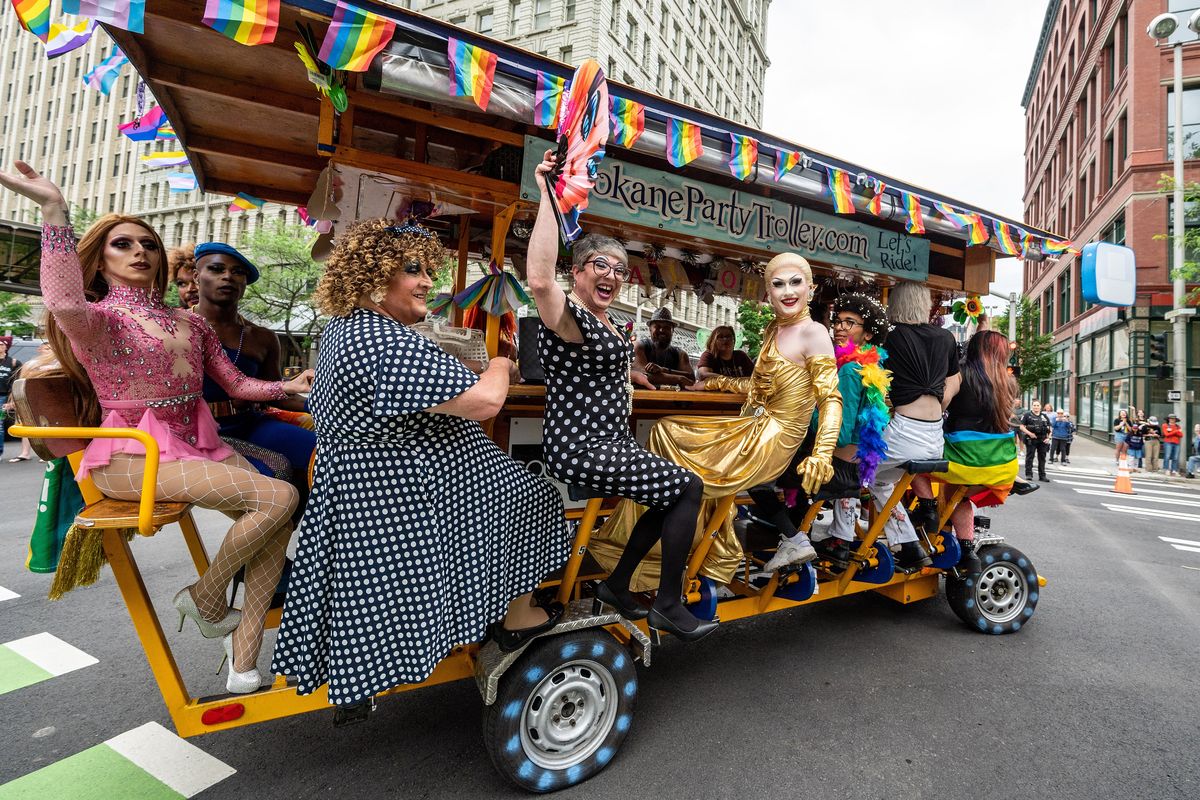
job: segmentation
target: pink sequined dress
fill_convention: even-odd
[[[208,373],[232,398],[260,401],[285,399],[282,383],[248,378],[231,363],[214,331],[198,314],[164,305],[160,291],[114,284],[100,302],[87,301],[72,227],[43,225],[40,281],[45,305],[70,341],[73,352],[90,377],[104,413],[102,427],[134,427],[153,435],[159,444],[161,460],[224,460],[234,452],[219,439],[217,426],[201,394],[204,373]],[[131,439],[95,439],[85,450],[78,476],[85,477],[91,469],[109,464],[113,453],[145,454],[144,447]]]

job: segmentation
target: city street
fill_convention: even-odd
[[[778,795],[816,798],[921,797],[1192,798],[1200,796],[1200,754],[1196,747],[1200,684],[1195,679],[1200,642],[1200,491],[1135,475],[1135,495],[1110,495],[1112,478],[1075,465],[1050,472],[1053,483],[992,513],[992,528],[1025,553],[1048,581],[1032,622],[1015,635],[988,638],[965,628],[941,597],[906,607],[866,594],[733,624],[692,647],[667,640],[640,675],[641,689],[632,732],[606,771],[562,797],[740,798]],[[152,722],[172,728],[110,574],[54,603],[44,599],[50,578],[22,568],[41,474],[38,463],[1,466],[6,489],[0,505],[0,644],[46,633],[71,646],[65,664],[0,695],[0,799],[23,796],[10,782]],[[335,731],[327,711],[188,740],[211,758],[191,769],[214,774],[203,798],[418,797],[521,797],[492,770],[480,736],[481,701],[469,680],[383,700],[369,723]],[[133,545],[186,679],[200,692],[219,692],[219,643],[201,639],[192,625],[175,634],[168,599],[188,580],[190,564],[174,527]],[[199,521],[211,546],[226,524],[221,516],[202,511]]]

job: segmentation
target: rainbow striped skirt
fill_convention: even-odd
[[[949,484],[979,486],[984,488],[970,498],[979,507],[998,505],[1004,502],[1018,473],[1017,448],[1012,432],[990,433],[964,430],[946,434],[944,438],[944,449],[943,458],[950,462],[946,473],[934,473],[931,477]]]

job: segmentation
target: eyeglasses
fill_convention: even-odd
[[[832,328],[848,328],[853,329],[854,327],[863,326],[863,323],[857,320],[850,318],[837,318],[832,321]]]
[[[623,281],[627,280],[630,274],[628,267],[619,262],[615,265],[610,262],[606,258],[600,257],[583,262],[583,265],[591,264],[594,272],[600,276],[611,274],[618,279]]]

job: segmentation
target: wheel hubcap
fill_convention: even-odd
[[[521,739],[524,751],[536,765],[549,769],[564,769],[584,761],[598,749],[612,728],[615,719],[618,702],[615,680],[607,668],[591,660],[577,660],[558,666],[537,685],[527,699],[522,716]]]
[[[1007,623],[1018,617],[1025,605],[1028,594],[1028,588],[1024,575],[1011,564],[999,563],[988,566],[982,573],[978,581],[976,595],[981,614],[991,622],[999,624]]]

